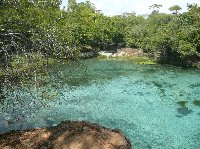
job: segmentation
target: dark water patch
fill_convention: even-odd
[[[142,92],[138,92],[134,95],[144,96],[144,93]]]
[[[188,116],[186,115],[190,114],[194,112],[192,110],[187,108],[187,107],[183,108],[177,108],[177,112],[183,116]]]
[[[151,85],[153,84],[150,82],[145,82],[145,84],[150,86]]]
[[[183,93],[179,93],[179,97],[180,95],[181,97],[185,95]]]
[[[147,145],[146,148],[147,149],[152,149],[152,146],[151,145]]]
[[[163,86],[163,83],[162,82],[154,81],[153,80],[152,84],[157,87],[160,88],[164,87]]]
[[[124,89],[124,90],[121,91],[122,94],[126,94],[130,91]]]
[[[200,87],[200,83],[196,83],[196,84],[189,85],[189,87],[193,89],[198,87],[199,89]]]
[[[178,85],[176,84],[171,84],[166,82],[162,80],[160,81],[152,81],[152,84],[158,88],[167,88],[165,87],[172,88],[174,86]]]
[[[137,80],[133,83],[136,84],[140,84],[144,82],[143,80]]]
[[[165,89],[161,88],[160,91],[162,95],[165,95]]]
[[[157,69],[152,68],[150,69],[146,69],[144,72],[144,73],[153,74],[157,72]]]
[[[179,77],[177,73],[176,75],[175,72],[173,75],[168,78],[173,79],[177,79]]]
[[[200,100],[194,100],[192,103],[196,106],[200,106]]]
[[[176,115],[177,118],[183,118],[183,116],[181,115]]]

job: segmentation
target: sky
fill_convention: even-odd
[[[170,7],[174,5],[178,5],[182,7],[182,12],[187,10],[186,5],[187,7],[187,3],[191,4],[196,3],[199,5],[200,5],[200,0],[90,0],[90,2],[94,4],[96,8],[96,9],[101,10],[106,15],[110,16],[122,14],[122,13],[127,12],[131,13],[132,12],[136,12],[137,15],[147,14],[151,12],[152,10],[149,9],[149,5],[150,6],[154,4],[159,4],[163,6],[160,10],[160,12],[169,13],[171,12],[167,9]],[[67,6],[67,1],[69,0],[62,0],[62,6]],[[80,2],[84,2],[87,0],[76,0],[78,4]]]

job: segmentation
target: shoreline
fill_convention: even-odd
[[[122,49],[118,49],[115,51],[100,51],[98,54],[100,55],[96,58],[103,59],[116,59],[116,60],[118,59],[127,60],[125,59],[129,60],[133,60],[133,63],[140,64],[147,64],[151,65],[158,64],[156,60],[151,58],[150,58],[148,54],[144,53],[142,49],[126,48],[120,48]]]
[[[120,130],[107,128],[98,124],[88,122],[84,121],[68,121],[70,120],[59,123],[59,125],[52,127],[41,128],[37,129],[23,130],[16,130],[1,134],[0,135],[0,148],[18,149],[28,148],[30,149],[41,148],[64,149],[68,148],[69,149],[83,149],[86,145],[88,149],[98,147],[102,149],[115,149],[117,148],[132,149],[132,146],[130,142]]]

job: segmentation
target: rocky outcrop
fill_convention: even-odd
[[[99,55],[104,56],[108,58],[109,57],[116,57],[131,56],[142,56],[146,55],[144,54],[142,49],[126,48],[119,48],[121,49],[117,49],[113,51],[112,50],[106,51],[101,51],[100,50]]]
[[[123,135],[121,131],[109,129],[92,123],[81,121],[83,122],[70,121],[66,121],[54,127],[46,128],[35,129],[23,131],[13,131],[0,135],[0,149],[120,149],[132,149],[131,144],[127,138]]]

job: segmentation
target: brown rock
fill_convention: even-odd
[[[98,125],[87,122],[66,121],[54,127],[46,128],[35,129],[23,131],[13,131],[0,135],[0,149],[132,149],[131,144],[127,138],[123,135],[121,131],[109,129]]]

